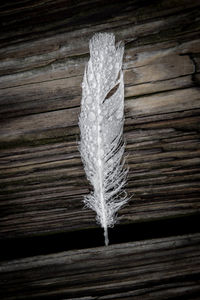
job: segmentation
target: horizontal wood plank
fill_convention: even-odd
[[[0,263],[0,292],[2,300],[23,299],[99,299],[158,299],[170,299],[175,296],[179,299],[192,299],[200,293],[200,234],[179,236],[113,245],[108,247],[102,247],[33,257]]]

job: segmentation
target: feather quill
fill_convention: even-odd
[[[90,58],[85,70],[82,86],[81,112],[79,117],[80,137],[79,149],[87,177],[93,187],[93,191],[88,195],[84,197],[84,201],[85,205],[95,211],[97,215],[96,220],[104,230],[105,246],[109,244],[108,233],[108,227],[112,227],[116,222],[116,213],[128,200],[124,187],[128,171],[124,167],[124,161],[123,157],[125,146],[123,139],[124,111],[124,86],[122,66],[124,47],[120,41],[115,47],[115,36],[111,33],[98,33],[93,36],[89,43],[90,53]]]

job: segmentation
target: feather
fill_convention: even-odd
[[[115,47],[115,36],[111,33],[98,33],[93,36],[89,43],[90,53],[90,58],[85,70],[82,86],[81,112],[79,118],[80,136],[79,149],[87,177],[93,187],[93,191],[88,195],[84,197],[84,201],[85,205],[95,211],[97,215],[96,220],[104,230],[105,246],[109,244],[108,235],[108,227],[112,227],[116,222],[116,213],[128,200],[126,193],[123,189],[126,182],[127,171],[124,167],[125,160],[123,158],[125,146],[123,139],[124,111],[124,87],[122,67],[122,62],[124,50],[124,45],[120,42]]]

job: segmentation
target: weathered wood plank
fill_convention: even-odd
[[[1,299],[11,300],[16,298],[25,299],[94,299],[137,299],[157,299],[172,298],[174,295],[181,299],[193,299],[200,291],[200,234],[188,235],[142,241],[97,248],[65,252],[5,262],[0,264],[0,275]]]
[[[75,77],[47,81],[40,83],[33,83],[1,90],[0,95],[1,93],[0,113],[1,119],[12,117],[17,117],[22,115],[45,112],[66,108],[76,107],[80,105],[81,91],[81,84],[82,76],[77,76]],[[194,85],[192,78],[194,71],[194,64],[189,56],[167,55],[157,60],[152,63],[139,67],[125,70],[125,97],[127,98],[166,91],[191,87]]]
[[[171,113],[181,111],[196,109],[200,109],[200,99],[199,90],[195,88],[187,88],[173,91],[173,93],[169,92],[158,93],[155,95],[149,95],[126,101],[125,106],[126,117],[132,117],[136,118],[150,115]],[[6,140],[8,141],[16,138],[24,135],[24,139],[29,134],[38,132],[38,134],[42,131],[46,131],[48,136],[48,129],[53,129],[65,128],[73,126],[77,126],[78,120],[78,116],[80,112],[80,107],[79,107],[58,110],[39,114],[34,114],[17,118],[7,119],[3,121],[0,131],[1,136],[0,141],[2,142]],[[193,99],[190,101],[187,99]]]
[[[81,35],[79,31],[75,34],[74,32],[56,36],[50,39],[43,39],[42,49],[46,43],[46,47],[49,51],[35,56],[32,49],[36,49],[35,43],[41,49],[38,44],[38,41],[34,42],[31,41],[28,45],[25,43],[23,48],[19,45],[14,48],[16,48],[14,53],[8,49],[0,50],[1,59],[0,64],[0,75],[6,75],[35,69],[36,68],[41,68],[49,65],[55,63],[59,65],[65,61],[69,63],[76,59],[82,61],[79,59],[88,57],[88,42],[93,30],[90,29],[91,33],[84,30]],[[183,13],[178,16],[169,16],[162,20],[155,20],[142,24],[133,24],[130,20],[126,25],[116,29],[111,27],[110,30],[116,32],[117,39],[123,39],[126,43],[127,37],[129,41],[132,39],[132,43],[128,42],[127,49],[128,47],[131,54],[132,47],[139,47],[150,44],[153,45],[159,42],[162,42],[162,33],[164,36],[164,41],[170,41],[179,36],[182,38],[182,43],[186,42],[190,33],[194,35],[192,29],[183,31],[172,31],[169,37],[166,40],[165,32],[171,30],[179,23],[180,29],[185,22],[189,23],[187,27],[195,26],[195,30],[198,30],[198,25],[194,24],[194,19],[199,17],[198,10],[193,10],[193,18],[191,18],[191,12]],[[49,47],[52,43],[52,39],[54,39],[54,48],[52,52]],[[145,39],[153,38],[147,42]],[[130,59],[129,54],[125,58]],[[22,50],[23,55],[20,55]],[[83,40],[83,33],[85,38]],[[70,38],[70,45],[68,41]],[[111,26],[108,23],[107,26]],[[157,34],[159,29],[159,35]],[[153,32],[153,36],[151,36]]]
[[[41,0],[38,8],[31,5],[28,8],[28,13],[24,13],[24,7],[13,14],[11,5],[10,9],[11,13],[2,11],[2,16],[3,32],[1,35],[1,42],[2,46],[28,40],[35,38],[52,36],[56,33],[60,33],[68,31],[73,31],[85,27],[88,31],[90,27],[100,27],[96,30],[105,30],[109,28],[105,23],[111,23],[115,21],[121,20],[120,26],[130,18],[135,22],[133,23],[142,22],[144,23],[148,20],[164,17],[169,14],[178,14],[176,13],[183,10],[187,11],[199,6],[199,3],[193,2],[187,0],[177,1],[179,0],[167,1],[163,0],[158,3],[154,1],[150,2],[142,1],[132,1],[128,0],[121,2],[120,0],[105,1],[89,1],[79,2],[74,5],[74,2],[64,1],[44,5]],[[188,22],[189,18],[185,18],[185,22]],[[102,23],[102,16],[104,21]]]
[[[80,31],[71,31],[58,35],[54,34],[51,38],[36,40],[29,43],[15,44],[14,49],[6,48],[0,49],[0,55],[1,59],[0,64],[1,75],[12,74],[14,76],[5,76],[1,80],[8,86],[25,84],[31,80],[39,82],[42,80],[61,78],[71,75],[82,74],[83,68],[88,56],[88,40],[94,32],[94,26]],[[198,24],[194,25],[194,19],[198,19],[198,9],[194,9],[192,13],[190,12],[186,13],[179,8],[179,12],[180,16],[174,16],[172,15],[161,20],[154,20],[140,24],[139,20],[133,21],[137,17],[131,13],[130,18],[126,18],[126,25],[124,29],[119,19],[118,26],[113,28],[113,22],[109,24],[104,24],[105,28],[101,28],[101,25],[97,25],[96,31],[108,29],[116,33],[117,39],[121,39],[128,43],[125,59],[126,60],[135,64],[135,60],[139,54],[140,62],[144,49],[156,47],[160,50],[164,48],[170,48],[165,50],[169,52],[181,50],[189,53],[192,51],[188,48],[187,41],[191,44],[189,48],[191,48],[193,40],[198,39]],[[152,40],[145,41],[144,36],[149,40],[151,32],[156,33],[152,36]],[[190,28],[192,36],[191,37],[187,29]],[[37,53],[44,48],[45,52]],[[189,22],[187,28],[185,22]],[[179,28],[179,32],[173,28]],[[12,77],[16,81],[12,83]],[[161,55],[163,51],[158,51]],[[181,28],[185,26],[183,31]],[[194,28],[191,28],[191,23]],[[53,49],[50,48],[53,44]],[[168,34],[166,37],[166,30]]]

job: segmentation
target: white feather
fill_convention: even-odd
[[[94,210],[97,214],[97,222],[104,228],[105,244],[108,245],[108,227],[112,227],[116,221],[116,213],[128,200],[126,194],[123,190],[126,180],[127,170],[124,169],[124,160],[122,159],[125,146],[123,140],[124,110],[124,87],[122,67],[122,63],[124,48],[121,42],[115,47],[115,36],[111,33],[100,33],[94,35],[90,41],[89,45],[90,49],[90,59],[85,69],[84,77],[82,85],[82,92],[81,111],[79,119],[79,124],[81,136],[79,147],[87,178],[93,187],[93,192],[83,198],[86,206]]]

